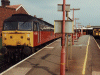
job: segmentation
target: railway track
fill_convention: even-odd
[[[3,55],[0,55],[0,73],[7,69],[18,62],[20,61],[15,62],[15,61],[8,62],[5,60]]]
[[[100,47],[100,39],[95,39],[97,42]]]
[[[5,61],[1,61],[3,62],[0,62],[0,73],[4,71],[5,70],[10,67],[8,62],[7,64]]]
[[[4,56],[0,56],[0,73],[8,69],[9,68],[14,65],[23,60],[23,59],[27,58],[28,56],[25,56],[22,60],[18,60],[18,61],[12,61],[8,63],[8,62],[7,62],[4,60]],[[53,42],[54,40],[50,41],[38,47],[38,48],[37,47],[35,52],[36,52],[44,47],[47,45]],[[56,39],[55,39],[56,40]]]
[[[94,37],[94,39],[99,49],[100,49],[100,39],[96,37]]]

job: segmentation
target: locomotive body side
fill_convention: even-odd
[[[34,47],[40,45],[49,41],[55,39],[55,36],[53,31],[34,31],[33,36],[34,34],[34,42],[33,40],[34,44]]]

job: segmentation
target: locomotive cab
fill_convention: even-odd
[[[17,14],[18,15],[13,15],[9,18],[5,20],[3,24],[2,37],[2,45],[1,52],[2,54],[6,54],[19,53],[19,52],[24,54],[25,55],[30,55],[33,51],[34,53],[33,46],[33,26],[35,22],[34,23],[31,19],[31,17],[27,17],[27,15],[20,15],[23,17],[19,17],[21,16]]]
[[[24,22],[26,23],[22,22],[16,22],[18,23],[14,22],[5,22],[3,27],[2,36],[2,46],[28,46],[32,47],[33,43],[31,43],[32,39],[31,38],[33,33],[32,30],[32,22]]]

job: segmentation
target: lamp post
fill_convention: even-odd
[[[80,10],[80,8],[76,8],[78,9],[74,8],[69,10],[73,10],[73,22],[74,20],[74,10]],[[74,37],[72,40],[72,44],[74,45]],[[73,35],[72,34],[72,36],[73,36]]]
[[[61,54],[61,58],[60,71],[60,75],[65,75],[65,0],[63,0],[63,20],[62,33],[62,47]]]
[[[61,44],[62,48],[61,51],[61,55],[60,68],[60,75],[65,75],[65,33],[72,32],[66,28],[68,27],[66,25],[65,27],[65,22],[66,22],[69,27],[71,23],[72,25],[72,22],[67,20],[65,21],[65,11],[69,12],[70,10],[70,5],[69,4],[65,4],[66,0],[63,0],[63,4],[58,4],[58,11],[63,11],[63,20],[55,20],[54,22],[54,26],[55,30],[54,28],[54,33],[61,33],[62,35],[62,37],[61,42],[62,40]]]
[[[77,38],[77,29],[76,24],[76,20],[79,20],[79,18],[75,18],[75,22],[76,34],[76,40]]]
[[[81,36],[83,33],[83,28],[82,30],[83,25],[79,25],[77,26],[81,26]]]
[[[79,28],[79,24],[82,24],[80,23],[75,23],[78,24],[78,28]]]

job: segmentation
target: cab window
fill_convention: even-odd
[[[35,22],[34,24],[33,28],[34,26],[34,31],[37,31],[37,24]]]

